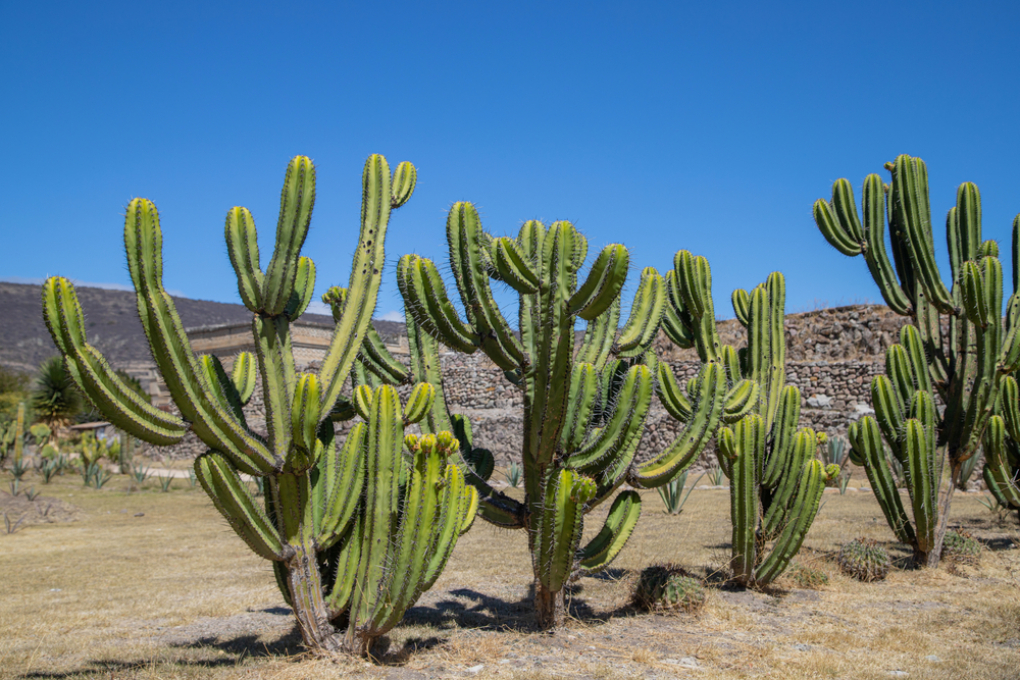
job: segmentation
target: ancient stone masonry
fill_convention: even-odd
[[[787,381],[802,391],[802,424],[831,434],[845,434],[848,423],[870,412],[870,378],[884,370],[884,349],[897,341],[903,320],[880,305],[835,308],[790,315],[786,319],[787,346]],[[451,410],[471,418],[477,445],[489,448],[503,466],[520,454],[523,395],[481,352],[471,355],[448,352],[441,354],[445,391]],[[191,333],[196,352],[213,352],[229,363],[235,352],[250,348],[230,343],[234,335],[250,344],[250,330],[225,326],[199,329]],[[643,460],[663,451],[678,434],[676,422],[655,401],[638,455]],[[319,360],[329,339],[327,330],[309,323],[307,329],[295,324],[295,353],[298,366]],[[655,345],[660,358],[669,362],[682,380],[693,376],[698,367],[693,350],[678,350],[662,338]],[[203,445],[191,434],[180,445],[152,453],[175,458],[190,457],[203,452]],[[719,322],[722,342],[740,346],[744,344],[744,330],[735,319]],[[264,431],[264,410],[259,389],[246,409],[251,427],[257,431]],[[386,336],[396,355],[406,354],[406,338]],[[710,449],[702,459],[708,461],[714,454]]]

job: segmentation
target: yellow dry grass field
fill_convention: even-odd
[[[100,491],[83,487],[79,477],[63,475],[47,486],[31,473],[23,484],[43,493],[29,504],[38,509],[14,534],[0,534],[0,678],[204,679],[393,678],[497,678],[537,680],[547,678],[912,678],[994,680],[1020,677],[1020,540],[1013,517],[1001,523],[971,494],[957,494],[951,524],[966,529],[984,542],[985,550],[975,563],[950,562],[938,571],[893,570],[885,582],[864,584],[841,576],[834,555],[842,542],[862,535],[879,539],[903,562],[871,494],[829,495],[797,561],[826,572],[830,584],[809,590],[786,578],[770,593],[740,592],[721,583],[729,544],[728,491],[694,490],[680,517],[666,516],[655,493],[646,494],[644,515],[630,544],[608,574],[579,580],[570,593],[571,622],[554,634],[539,634],[530,628],[530,566],[525,534],[498,530],[480,520],[461,540],[443,576],[386,639],[375,665],[359,660],[307,658],[267,564],[252,554],[223,522],[202,491],[179,479],[167,494],[152,479],[140,490],[119,476]],[[679,562],[709,584],[709,602],[698,615],[663,616],[638,612],[630,606],[634,581],[641,568],[663,560]],[[24,494],[13,500],[0,490],[12,521],[26,508]]]

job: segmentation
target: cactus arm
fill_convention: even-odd
[[[596,488],[593,481],[569,469],[563,469],[551,474],[545,485],[544,503],[533,538],[535,544],[533,552],[535,571],[542,585],[550,592],[557,592],[562,589],[572,570],[582,526],[583,506],[594,496]]]
[[[1009,465],[1005,439],[1008,429],[1000,416],[991,416],[983,439],[986,464],[984,474],[984,478],[990,491],[1002,505],[1020,509],[1020,488],[1017,477]]]
[[[477,504],[477,491],[467,486],[463,473],[456,465],[447,465],[444,488],[445,496],[442,506],[443,511],[436,523],[435,539],[430,550],[426,554],[429,559],[417,590],[415,596],[432,587],[451,556],[459,535],[466,531],[473,521],[473,514]]]
[[[414,595],[421,579],[427,557],[434,545],[437,522],[448,508],[440,502],[440,486],[443,470],[442,459],[445,454],[439,451],[435,437],[426,435],[418,439],[421,443],[418,451],[414,453],[414,459],[401,507],[400,522],[386,566],[390,580],[387,585],[388,594],[380,603],[381,610],[374,615],[377,630],[383,632],[395,624]],[[446,504],[456,499],[445,498]]]
[[[920,421],[911,417],[906,422],[904,445],[908,467],[908,480],[913,509],[917,547],[921,552],[928,553],[935,547],[935,531],[938,515],[938,481],[935,477],[934,460],[934,452],[928,446],[929,440]]]
[[[222,409],[229,410],[240,423],[246,425],[241,396],[238,392],[236,385],[231,376],[227,374],[220,361],[215,355],[200,355],[199,364],[203,371],[210,389],[210,393],[215,397]]]
[[[788,523],[791,513],[796,507],[790,503],[794,500],[805,464],[814,459],[816,452],[816,434],[811,428],[804,428],[796,433],[789,448],[784,465],[767,507],[764,512],[762,524],[764,536],[770,539],[783,530]]]
[[[732,461],[731,489],[732,547],[731,567],[734,577],[739,582],[747,584],[753,583],[755,566],[757,561],[756,530],[758,520],[759,504],[757,489],[757,462],[761,457],[759,452],[764,446],[765,428],[762,416],[752,415],[737,422],[733,430],[734,448],[732,452],[736,454]]]
[[[298,377],[293,394],[293,401],[289,410],[291,431],[291,440],[294,444],[288,452],[284,469],[306,470],[314,460],[317,444],[321,447],[317,434],[321,416],[320,387],[317,377],[313,374],[303,373]]]
[[[666,300],[665,282],[662,276],[651,266],[642,270],[639,286],[634,299],[630,316],[616,343],[616,355],[622,358],[638,357],[645,352],[651,344],[660,327],[661,319]]]
[[[803,466],[800,473],[796,498],[791,506],[792,512],[791,521],[787,524],[770,553],[756,570],[754,577],[756,585],[763,587],[768,585],[784,572],[790,561],[799,550],[817,513],[824,488],[825,475],[820,460],[808,460]]]
[[[241,352],[235,357],[231,373],[231,381],[243,406],[250,401],[257,383],[257,366],[255,356],[249,352]]]
[[[890,526],[900,542],[910,545],[916,545],[916,538],[914,530],[904,509],[882,445],[882,436],[875,419],[870,416],[866,416],[859,421],[851,425],[848,431],[848,437],[855,452],[862,458],[870,484]]]
[[[374,326],[369,325],[361,351],[361,355],[366,359],[363,363],[381,378],[392,384],[407,384],[410,380],[410,373],[406,367],[390,353]]]
[[[282,317],[273,318],[256,315],[253,319],[252,330],[255,341],[255,351],[265,396],[265,415],[268,438],[274,451],[285,453],[289,451],[292,440],[291,429],[290,406],[293,398],[296,373],[290,343],[289,323]]]
[[[904,411],[898,390],[894,388],[887,375],[879,375],[872,378],[871,389],[871,395],[877,422],[898,459],[901,458],[901,448],[900,443],[901,433],[905,431]]]
[[[876,174],[870,174],[865,178],[862,194],[864,229],[866,237],[865,259],[869,269],[887,305],[897,314],[909,315],[912,309],[910,299],[899,284],[885,248],[885,226],[886,222],[885,191],[881,178]]]
[[[650,404],[653,388],[652,373],[647,366],[638,364],[628,370],[609,421],[593,439],[566,460],[566,465],[600,481],[604,479],[615,479],[618,475],[604,476],[610,469],[628,465],[637,447]]]
[[[892,209],[904,230],[911,263],[928,298],[942,313],[949,314],[953,312],[952,299],[939,274],[935,261],[928,200],[928,184],[925,163],[919,159],[902,155],[896,158],[893,174],[891,196]]]
[[[211,396],[173,303],[162,284],[162,239],[158,214],[153,203],[145,199],[135,199],[128,205],[124,235],[129,268],[135,288],[139,314],[150,345],[151,353],[183,418],[191,422],[193,431],[204,443],[228,456],[241,468],[253,465],[264,472],[272,468],[276,461],[263,442],[247,432],[230,412],[217,408]]]
[[[1000,411],[1008,436],[1015,441],[1020,442],[1020,388],[1014,376],[1003,376],[1000,385]]]
[[[683,321],[681,317],[675,310],[671,303],[665,306],[662,319],[661,326],[663,331],[671,342],[681,348],[685,349],[694,346],[695,340],[693,332]],[[673,273],[669,272],[667,276]]]
[[[932,394],[933,388],[929,371],[926,350],[921,335],[915,326],[907,325],[901,329],[900,339],[906,358],[906,367],[909,372],[909,382],[912,387],[906,387],[905,393],[912,393],[918,389]],[[909,401],[904,397],[904,404]]]
[[[620,301],[617,297],[606,312],[589,322],[583,336],[581,345],[575,359],[575,363],[590,363],[600,370],[605,366],[613,347],[616,329],[619,321],[620,313]]]
[[[297,273],[293,291],[290,299],[284,311],[284,315],[290,321],[294,321],[304,314],[313,296],[316,276],[316,271],[314,263],[310,258],[302,256],[298,259]]]
[[[617,495],[610,509],[605,523],[599,533],[579,552],[578,559],[583,575],[591,575],[607,568],[618,555],[631,536],[640,516],[641,508],[641,497],[636,491],[629,490]]]
[[[566,417],[560,443],[561,448],[568,453],[576,451],[581,445],[586,433],[598,391],[598,376],[595,367],[589,363],[576,363],[573,368],[571,376],[570,391],[568,396]]]
[[[64,356],[64,364],[75,383],[114,425],[134,436],[157,445],[170,445],[179,442],[187,430],[185,422],[152,406],[133,391],[114,372],[101,354],[86,342],[83,314],[73,285],[64,277],[51,277],[43,284],[42,295],[44,318],[55,344]]]
[[[693,414],[684,430],[670,446],[661,454],[631,471],[627,481],[639,488],[651,488],[661,486],[688,467],[695,461],[718,427],[721,420],[726,390],[724,370],[719,364],[707,364],[696,379],[700,384]]]
[[[263,304],[259,311],[269,316],[282,314],[290,301],[298,274],[300,252],[309,228],[315,197],[315,170],[311,160],[303,156],[296,156],[288,165],[283,186],[274,253],[264,275],[262,295]]]
[[[735,422],[753,410],[758,404],[760,390],[758,383],[744,378],[732,386],[727,394],[724,402],[723,421],[729,423]]]
[[[332,547],[348,529],[355,510],[359,502],[364,482],[363,455],[367,434],[367,428],[364,423],[358,423],[350,430],[340,452],[336,456],[332,424],[326,420],[320,428],[320,441],[325,439],[323,455],[319,457],[318,466],[320,471],[319,480],[323,487],[323,502],[321,519],[316,540],[323,552]]]
[[[332,338],[320,372],[320,381],[323,386],[323,412],[329,411],[337,400],[365,337],[376,304],[382,269],[385,263],[384,243],[391,207],[391,180],[388,164],[381,155],[371,155],[364,168],[360,235],[342,313],[335,326]]]
[[[520,294],[532,294],[537,292],[540,284],[538,277],[517,247],[513,239],[506,237],[494,239],[493,263],[502,280]]]
[[[923,296],[919,295],[916,305],[912,308],[915,318],[915,325],[920,335],[926,357],[930,357],[928,368],[931,377],[940,393],[944,398],[950,374],[950,363],[943,344],[941,323],[938,312]],[[954,297],[959,294],[954,286]]]
[[[682,422],[687,422],[695,409],[684,391],[678,383],[672,368],[666,361],[659,361],[657,369],[658,380],[656,386],[656,392],[660,402],[671,417]]]
[[[1014,372],[1020,367],[1020,323],[1015,322],[1020,312],[1020,295],[1014,294],[1007,303],[1007,320],[1006,331],[1002,341],[1002,347],[999,358],[998,371],[1003,374]]]
[[[566,304],[566,314],[574,314],[589,322],[602,314],[618,298],[625,281],[629,265],[629,254],[625,247],[619,244],[613,244],[605,247],[594,262],[585,281],[568,300]]]
[[[721,349],[717,331],[711,290],[711,274],[710,265],[704,256],[693,256],[689,251],[681,250],[674,257],[674,277],[677,291],[682,302],[683,311],[676,305],[676,310],[681,318],[693,331],[695,345],[701,361],[706,362],[718,360]]]
[[[349,608],[355,588],[356,577],[361,559],[364,536],[364,511],[355,513],[347,533],[343,537],[336,555],[335,577],[333,581],[333,585],[325,599],[333,619]]]
[[[861,254],[862,248],[860,241],[855,241],[852,235],[846,232],[841,224],[833,204],[821,198],[815,201],[813,208],[813,216],[820,232],[829,243],[841,253],[847,256],[855,256]],[[839,182],[847,180],[839,180],[833,186],[834,198],[836,193]]]
[[[353,593],[351,623],[372,621],[383,597],[383,587],[389,575],[386,569],[389,541],[394,516],[398,510],[399,467],[402,463],[401,449],[403,441],[400,401],[395,388],[385,385],[377,388],[372,396],[366,461],[367,473],[364,498],[365,506],[363,549],[357,572],[358,591]]]
[[[406,264],[405,285],[411,296],[412,306],[417,310],[414,318],[451,348],[464,353],[473,353],[479,344],[478,333],[462,321],[448,295],[444,284],[435,265],[430,260],[415,257]]]
[[[788,456],[797,436],[797,427],[800,417],[801,391],[794,386],[787,386],[780,395],[780,403],[776,411],[776,416],[771,433],[772,437],[771,453],[764,464],[762,475],[762,484],[769,489],[774,489],[780,482],[780,478],[790,469],[800,469],[799,465],[795,468],[788,468],[789,463]]]
[[[256,227],[251,213],[245,207],[234,207],[228,212],[225,227],[225,236],[230,260],[238,279],[238,289],[242,301],[249,310],[256,313],[262,309],[262,290],[264,283],[264,277],[260,266]]]
[[[236,532],[255,553],[268,560],[282,560],[284,556],[284,547],[280,536],[273,524],[252,497],[230,461],[219,452],[211,451],[198,457],[195,463],[196,476],[220,512]]]
[[[450,209],[447,222],[447,232],[450,249],[450,259],[469,323],[480,340],[482,349],[502,370],[511,370],[523,363],[523,350],[499,309],[492,296],[488,273],[490,265],[483,243],[485,236],[475,207],[471,203],[459,202]]]

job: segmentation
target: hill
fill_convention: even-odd
[[[76,289],[86,318],[88,341],[102,351],[114,366],[150,360],[149,347],[137,314],[134,292],[84,287]],[[0,282],[0,365],[19,371],[31,372],[45,359],[57,353],[41,314],[41,286]],[[252,315],[243,305],[173,297],[185,328],[250,322]],[[403,323],[375,321],[376,327],[385,338],[404,333]],[[332,317],[320,314],[305,314],[301,321],[332,326]]]

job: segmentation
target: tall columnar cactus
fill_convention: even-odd
[[[739,385],[738,379],[749,380],[759,385],[759,398],[746,415],[738,415],[735,424],[719,429],[717,453],[720,467],[731,480],[732,566],[734,580],[744,585],[764,588],[781,575],[800,548],[817,513],[826,481],[840,474],[838,465],[824,466],[815,458],[817,445],[825,436],[808,427],[799,428],[801,393],[795,386],[785,385],[785,279],[781,273],[774,271],[765,282],[751,291],[737,290],[732,296],[735,313],[748,332],[748,344],[738,352],[728,346],[722,347],[721,358],[732,384]]]
[[[909,317],[911,324],[902,328],[900,342],[886,351],[886,374],[874,377],[871,388],[875,417],[866,417],[851,426],[852,461],[865,466],[870,482],[889,523],[899,540],[913,547],[917,561],[933,568],[938,565],[953,493],[966,471],[967,461],[976,454],[989,423],[1002,427],[993,415],[1004,375],[1018,369],[1020,348],[1016,323],[1002,324],[1002,270],[995,241],[981,241],[981,203],[977,186],[967,182],[958,187],[956,204],[947,215],[947,236],[952,278],[950,288],[943,283],[935,262],[926,166],[922,160],[902,154],[886,166],[893,176],[888,186],[874,173],[864,179],[861,220],[851,185],[845,178],[834,182],[831,202],[820,198],[814,205],[815,220],[824,237],[845,256],[863,255],[885,301],[894,312]],[[913,525],[903,508],[882,443],[883,438],[906,474],[913,513]],[[1008,304],[1010,321],[1020,308],[1020,297],[1015,292]],[[885,233],[888,222],[895,271],[887,255]]]
[[[114,425],[129,434],[159,446],[179,442],[189,428],[210,450],[195,461],[196,476],[228,522],[256,553],[273,562],[279,585],[295,613],[305,644],[315,650],[366,651],[372,640],[393,625],[442,568],[458,535],[470,524],[477,492],[463,484],[463,473],[444,461],[454,438],[448,433],[425,441],[407,440],[414,453],[409,464],[402,455],[405,425],[422,418],[431,406],[433,387],[418,385],[404,409],[392,387],[363,391],[356,402],[368,424],[356,424],[340,448],[334,440],[333,418],[354,416],[340,394],[369,326],[378,291],[389,212],[407,201],[415,186],[415,169],[405,162],[392,174],[383,156],[369,157],[364,170],[361,232],[345,301],[319,374],[297,372],[291,348],[290,324],[303,313],[311,298],[315,277],[314,263],[300,253],[310,222],[315,193],[315,171],[310,159],[298,156],[287,166],[274,251],[266,270],[261,269],[254,220],[244,207],[229,210],[224,230],[242,301],[253,313],[254,354],[240,353],[229,372],[214,355],[194,356],[171,298],[162,286],[161,231],[155,206],[144,198],[131,201],[126,214],[125,243],[140,316],[155,361],[182,416],[158,411],[131,389],[86,340],[80,306],[70,282],[57,276],[46,281],[43,292],[45,320],[75,382]],[[242,409],[252,395],[259,377],[263,388],[267,432],[263,435],[249,427]],[[242,482],[240,472],[265,478],[265,508],[259,506]],[[338,633],[331,622],[347,615],[347,635]]]
[[[502,527],[526,529],[533,560],[536,616],[541,627],[556,626],[562,615],[562,589],[569,579],[604,568],[615,558],[631,534],[640,512],[640,497],[634,490],[617,494],[603,528],[585,547],[579,547],[585,513],[610,497],[625,480],[641,487],[667,483],[698,439],[692,432],[686,446],[677,446],[643,467],[632,466],[653,390],[654,356],[647,352],[659,326],[666,295],[662,277],[652,268],[643,271],[630,317],[618,334],[621,293],[630,259],[623,245],[609,245],[600,252],[583,283],[577,279],[587,254],[587,242],[569,222],[525,222],[517,238],[493,237],[485,232],[473,204],[456,203],[447,219],[450,264],[467,318],[460,317],[433,262],[414,255],[403,256],[398,266],[398,283],[410,314],[423,330],[421,337],[433,336],[460,353],[483,351],[524,394],[522,462],[525,498],[522,503],[492,489],[485,481],[492,466],[466,437],[462,450],[478,471],[471,479],[481,494],[480,516]],[[493,300],[490,280],[502,281],[519,295],[519,340]],[[589,323],[579,348],[575,348],[574,327],[578,317]]]

